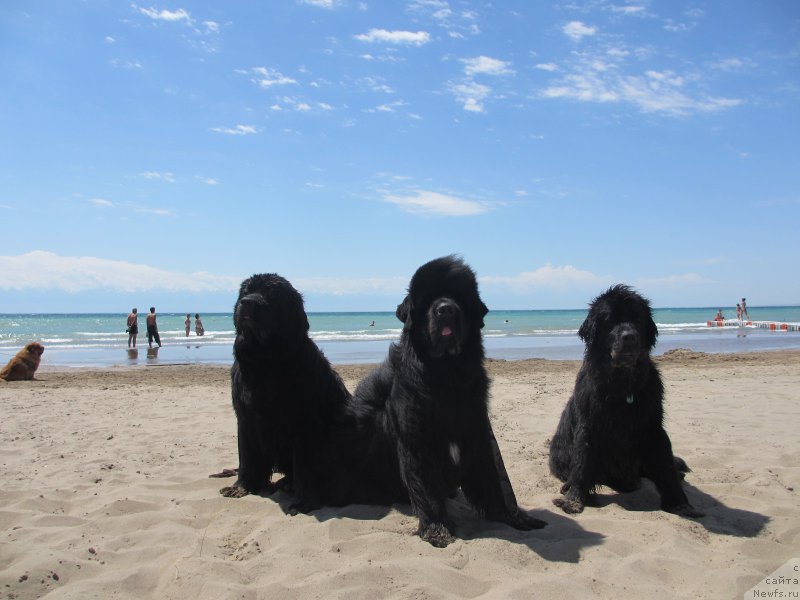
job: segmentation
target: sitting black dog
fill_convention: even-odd
[[[324,459],[331,445],[331,428],[350,396],[338,375],[308,335],[309,326],[302,297],[286,279],[274,274],[257,274],[242,282],[233,317],[236,333],[234,348],[235,360],[231,370],[233,405],[237,419],[239,463],[237,482],[219,491],[225,497],[239,497],[249,494],[270,494],[277,489],[270,479],[274,472],[284,473],[281,486],[293,491],[297,501],[291,510],[306,512],[320,506],[320,486],[323,479]]]
[[[411,279],[408,294],[395,313],[404,324],[400,342],[391,346],[387,360],[359,384],[347,409],[345,425],[337,429],[337,450],[349,454],[343,460],[349,466],[336,483],[339,492],[334,504],[410,502],[419,520],[418,534],[434,546],[444,547],[454,540],[445,502],[460,486],[467,500],[486,518],[526,530],[543,527],[546,523],[531,517],[519,509],[490,425],[487,406],[489,382],[485,369],[481,330],[487,309],[479,295],[475,273],[459,259],[451,256],[434,260],[420,267]]]
[[[673,456],[670,440],[663,426],[663,385],[659,372],[649,356],[658,335],[649,302],[626,285],[615,285],[599,296],[591,303],[588,315],[577,333],[586,343],[584,360],[577,376],[574,391],[563,412],[556,432],[550,444],[550,472],[564,482],[560,492],[565,495],[553,501],[567,513],[581,513],[590,494],[599,485],[606,485],[622,493],[639,488],[641,476],[652,480],[661,495],[661,509],[688,517],[703,516],[689,504],[680,481],[689,470],[684,461]]]

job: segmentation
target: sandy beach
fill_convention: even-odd
[[[231,480],[211,479],[208,474],[237,465],[236,430],[226,367],[190,365],[39,371],[37,381],[0,383],[0,482],[0,598],[143,598],[200,599],[418,598],[737,598],[800,552],[800,351],[783,351],[752,354],[702,354],[678,350],[657,359],[666,385],[666,425],[675,450],[692,468],[686,487],[690,501],[708,516],[695,522],[658,511],[658,497],[650,485],[627,495],[602,489],[599,504],[572,518],[551,505],[560,485],[547,470],[547,444],[574,382],[578,361],[490,361],[493,425],[520,504],[550,525],[541,531],[521,532],[476,518],[462,499],[451,501],[459,539],[445,549],[434,548],[413,535],[417,523],[408,506],[324,508],[309,515],[286,516],[288,497],[225,499],[217,491]],[[371,366],[338,366],[350,390]]]

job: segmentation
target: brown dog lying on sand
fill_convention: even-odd
[[[10,381],[27,380],[33,380],[35,372],[39,366],[41,360],[41,356],[44,351],[44,346],[37,342],[31,342],[18,352],[0,372],[0,380]]]

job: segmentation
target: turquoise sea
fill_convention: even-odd
[[[196,337],[193,326],[188,339],[184,331],[185,314],[161,313],[157,317],[163,346],[156,352],[148,353],[143,314],[139,318],[138,353],[128,353],[125,329],[127,312],[116,314],[0,314],[0,363],[4,364],[27,342],[38,341],[46,346],[42,365],[58,367],[71,367],[186,363],[231,364],[234,333],[231,313],[201,314],[206,336]],[[577,330],[586,315],[586,309],[573,310],[491,311],[485,319],[484,340],[488,357],[510,360],[528,358],[563,359],[580,359],[583,352],[583,344],[577,336]],[[684,348],[705,352],[746,352],[788,348],[800,349],[800,331],[772,331],[751,327],[708,327],[707,322],[715,315],[717,308],[660,308],[653,311],[659,331],[659,341],[654,353],[661,354],[671,349]],[[401,327],[393,312],[346,312],[342,313],[309,313],[311,335],[332,363],[377,363],[385,357],[389,344],[399,338]],[[748,308],[751,320],[800,323],[800,306]],[[727,317],[735,317],[734,309],[722,309]]]

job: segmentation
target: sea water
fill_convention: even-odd
[[[47,348],[42,358],[44,365],[68,367],[187,363],[232,364],[232,347],[235,336],[231,313],[201,314],[206,333],[201,338],[195,335],[193,313],[189,337],[185,336],[185,313],[158,313],[158,324],[162,347],[148,350],[144,314],[140,315],[136,352],[127,347],[126,314],[0,314],[0,366],[29,341],[39,341]],[[576,332],[586,316],[586,309],[569,310],[491,311],[486,317],[483,332],[487,357],[511,360],[527,358],[563,359],[580,359],[584,347]],[[717,308],[661,308],[653,310],[659,333],[656,355],[678,347],[705,352],[747,352],[788,348],[800,349],[800,332],[786,332],[744,327],[711,328],[706,324],[716,314]],[[375,363],[383,360],[391,343],[399,339],[402,325],[393,312],[309,313],[310,334],[332,363]],[[750,320],[800,323],[800,306],[748,308]]]

